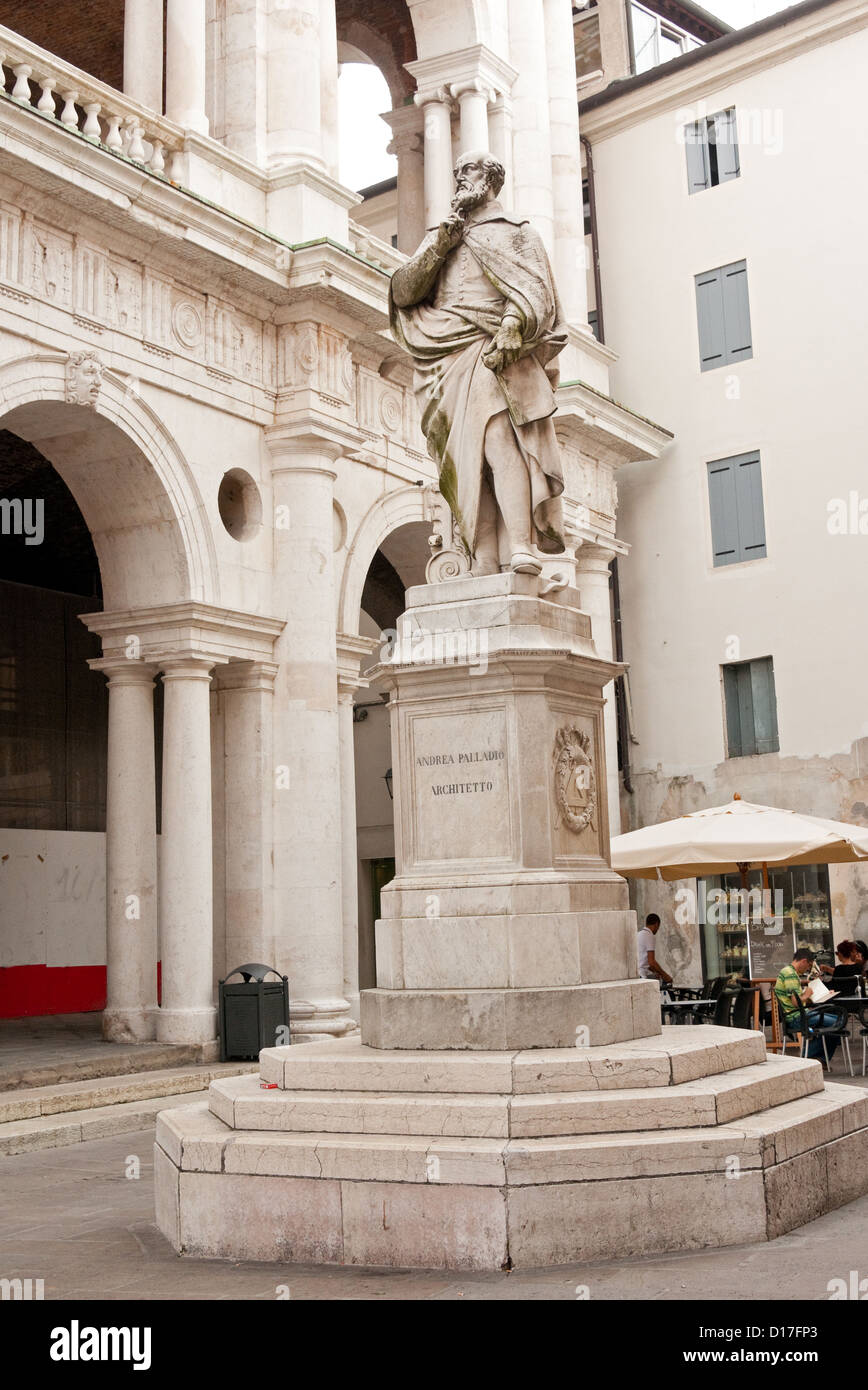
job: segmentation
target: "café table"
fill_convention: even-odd
[[[666,1002],[661,999],[661,1012],[664,1016],[668,1013],[673,1014],[673,1022],[684,1023],[688,1020],[690,1013],[702,1008],[713,1010],[716,1002],[712,1000],[690,999],[679,999]]]

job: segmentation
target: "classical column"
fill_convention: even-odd
[[[123,90],[130,98],[158,113],[163,112],[163,0],[124,0],[124,39]]]
[[[489,151],[490,143],[488,113],[488,105],[491,94],[490,89],[477,78],[470,81],[455,84],[450,87],[451,96],[458,100],[460,115],[460,152]]]
[[[166,115],[178,124],[201,134],[208,134],[209,126],[206,110],[206,0],[167,0],[166,23]]]
[[[157,1020],[157,1037],[161,1042],[189,1044],[208,1042],[216,1036],[213,970],[211,776],[210,715],[210,658],[178,658],[162,662],[164,690],[163,768],[160,878],[159,891],[162,970],[162,1001]]]
[[[320,99],[322,154],[327,172],[337,179],[339,162],[338,93],[338,66],[335,0],[320,0],[320,42],[321,56],[320,83]]]
[[[543,18],[542,0],[508,0],[511,63],[518,70],[511,94],[513,105],[514,196],[516,209],[529,218],[539,232],[550,255],[554,246],[551,147],[546,42]]]
[[[109,696],[107,764],[106,861],[107,1002],[103,1017],[103,1036],[113,1042],[136,1042],[154,1039],[157,1001],[157,858],[153,697],[156,668],[129,660],[98,660],[89,664],[107,675]]]
[[[223,713],[225,916],[226,969],[231,970],[248,961],[273,964],[274,946],[272,899],[272,841],[273,785],[272,724],[274,681],[278,666],[264,662],[232,662],[220,669],[219,687]]]
[[[286,627],[273,648],[278,670],[275,685],[274,746],[274,898],[276,965],[289,976],[294,1031],[308,1037],[340,1034],[355,1026],[343,990],[344,981],[341,882],[341,780],[338,708],[334,560],[333,465],[342,447],[313,432],[293,438],[277,429],[269,436],[275,513],[275,591],[278,617],[286,617]]]
[[[581,598],[581,609],[591,617],[593,638],[598,654],[607,660],[612,660],[614,647],[611,608],[609,564],[615,552],[603,546],[583,541],[576,550],[576,582]],[[610,836],[620,834],[620,783],[617,753],[617,721],[614,683],[610,682],[604,689],[604,732],[606,753]]]
[[[369,682],[359,674],[360,660],[374,649],[376,643],[370,639],[339,633],[337,641],[339,663],[338,688],[340,739],[341,825],[342,866],[341,875],[343,930],[343,991],[356,1018],[359,1004],[359,945],[358,848],[355,771],[354,698],[358,690],[367,687]]]
[[[543,0],[547,62],[554,227],[554,272],[566,318],[570,323],[587,324],[587,287],[582,209],[581,157],[574,43],[571,0]]]
[[[423,114],[415,105],[398,108],[384,116],[393,131],[393,137],[387,151],[396,156],[398,164],[397,185],[398,215],[398,249],[408,254],[415,251],[424,237],[426,226],[424,181]]]
[[[320,0],[296,0],[290,5],[271,0],[267,29],[267,147],[269,168],[274,168],[304,159],[322,164],[323,40],[320,27]]]
[[[501,202],[508,212],[514,208],[512,144],[512,107],[510,98],[505,93],[498,93],[489,112],[489,146],[491,152],[504,168],[506,176],[504,185],[499,196]]]
[[[454,190],[451,127],[451,107],[448,89],[440,88],[415,94],[414,100],[424,113],[424,191],[425,225],[427,229],[434,227],[448,215]]]

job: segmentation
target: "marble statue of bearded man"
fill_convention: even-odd
[[[425,238],[415,255],[391,277],[390,310],[393,335],[414,359],[416,391],[429,452],[438,467],[440,489],[450,507],[474,574],[491,574],[506,570],[539,574],[542,555],[564,552],[560,509],[563,475],[553,421],[558,373],[553,360],[567,342],[566,328],[543,241],[524,218],[507,213],[497,198],[505,178],[503,167],[488,153],[461,155],[455,168],[456,190],[451,214]]]

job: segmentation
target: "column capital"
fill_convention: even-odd
[[[518,75],[516,69],[483,44],[477,44],[436,57],[412,61],[404,65],[416,81],[418,90],[414,100],[419,104],[433,100],[448,100],[448,94],[456,95],[455,89],[477,81],[481,84],[480,90],[509,93]],[[445,92],[447,97],[438,96],[437,92]]]
[[[435,104],[446,106],[451,110],[452,100],[449,87],[445,85],[418,90],[413,96],[414,105],[423,109],[426,105]]]
[[[265,441],[272,459],[272,473],[284,471],[313,471],[336,478],[336,472],[311,461],[312,454],[330,463],[361,446],[356,433],[338,421],[325,418],[308,418],[270,427],[265,430]]]
[[[220,668],[218,675],[219,689],[231,691],[260,691],[273,694],[275,679],[279,670],[279,664],[271,662],[240,662],[229,662]]]
[[[139,660],[104,657],[89,660],[87,664],[91,670],[100,672],[106,676],[110,687],[151,685],[158,673],[159,667],[155,664]]]
[[[578,573],[607,570],[612,559],[617,556],[626,553],[627,547],[613,536],[609,537],[595,531],[592,535],[585,535],[580,532],[571,534],[570,539],[575,539],[576,543],[575,559]]]
[[[336,640],[337,666],[339,702],[344,703],[351,700],[356,690],[369,687],[369,679],[360,675],[361,661],[375,650],[378,644],[378,639],[338,632]]]
[[[159,661],[163,682],[177,680],[202,681],[210,683],[212,670],[218,663],[215,657],[190,654],[180,654]]]
[[[389,112],[384,113],[382,118],[389,126],[393,132],[391,144],[395,147],[393,153],[415,152],[421,153],[423,146],[423,114],[414,97],[414,103],[399,107]]]
[[[460,102],[462,98],[469,96],[484,96],[486,102],[493,102],[497,95],[494,89],[477,76],[450,85],[451,96]]]

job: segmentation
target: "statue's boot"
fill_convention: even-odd
[[[519,573],[538,574],[541,572],[542,566],[540,562],[534,555],[529,552],[523,551],[517,551],[512,554],[510,565],[511,571]]]

